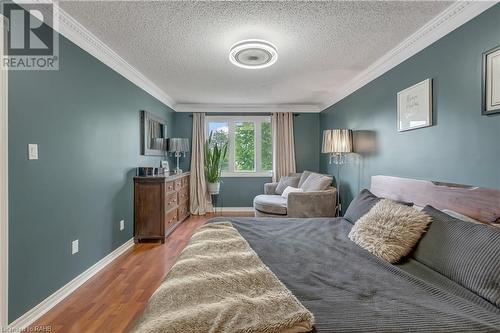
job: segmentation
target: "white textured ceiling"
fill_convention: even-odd
[[[324,105],[339,88],[446,8],[452,2],[426,1],[402,1],[392,2],[380,1],[322,2],[224,1],[220,2],[164,1],[137,2],[133,1],[106,1],[94,2],[72,1],[61,3],[61,7],[133,66],[141,72],[178,103],[225,104],[315,104]],[[272,67],[256,70],[241,69],[231,64],[228,58],[228,51],[233,43],[250,38],[265,39],[276,45],[280,58]]]

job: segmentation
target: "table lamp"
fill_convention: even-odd
[[[172,154],[176,157],[176,167],[174,171],[177,174],[184,172],[180,169],[179,164],[179,160],[181,156],[186,157],[186,153],[189,152],[189,139],[185,138],[172,138],[168,139],[168,152]]]

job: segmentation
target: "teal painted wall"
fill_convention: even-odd
[[[319,114],[300,114],[294,118],[294,130],[295,146],[297,170],[301,171],[306,170],[319,171],[319,155],[320,151],[319,124]],[[222,179],[221,189],[220,202],[224,207],[251,207],[255,196],[263,193],[264,184],[271,181],[271,178],[265,177],[226,177]],[[192,118],[190,113],[175,113],[175,128],[173,135],[180,137],[188,137],[191,141],[192,133]],[[181,169],[186,170],[190,169],[190,155],[181,161]]]
[[[133,236],[133,183],[134,167],[141,165],[159,165],[159,158],[140,156],[139,110],[147,110],[166,119],[170,133],[173,129],[173,111],[66,39],[60,37],[60,71],[10,71],[9,76],[9,304],[9,321],[14,320]],[[27,143],[37,143],[39,147],[39,160],[27,161]],[[79,238],[80,252],[71,256],[71,242]],[[119,222],[125,219],[125,231],[119,231]]]
[[[496,5],[489,10],[435,43],[390,71],[321,113],[320,117],[321,129],[334,128],[349,128],[370,133],[376,138],[376,152],[351,156],[350,162],[341,169],[342,198],[345,206],[360,189],[370,187],[370,176],[379,174],[468,184],[500,189],[500,116],[481,116],[481,53],[500,45],[500,5]],[[396,93],[427,78],[433,78],[434,126],[406,132],[396,132]],[[336,174],[334,166],[328,164],[326,157],[321,156],[321,170]]]
[[[15,319],[132,237],[133,205],[132,176],[137,165],[158,165],[159,159],[139,155],[139,110],[145,109],[167,119],[170,136],[191,137],[191,118],[186,114],[173,114],[170,109],[70,42],[60,37],[60,70],[56,72],[9,72],[9,234],[9,321]],[[343,196],[346,203],[363,187],[368,187],[371,175],[381,174],[464,183],[500,189],[500,116],[481,116],[481,53],[500,44],[500,4],[488,11],[318,115],[303,114],[295,119],[297,170],[325,171],[335,174],[335,170],[320,153],[320,129],[342,127],[371,132],[376,138],[376,151],[370,154],[354,155],[342,170]],[[429,77],[434,79],[434,127],[400,133],[396,132],[396,92]],[[263,185],[270,178],[224,178],[222,199],[226,207],[251,206],[253,197],[262,192]],[[27,143],[39,143],[40,160],[27,161]],[[71,256],[71,241],[78,238],[80,242],[80,253]],[[182,161],[182,169],[189,170],[189,156]],[[123,218],[126,222],[124,231],[119,232],[118,223]]]
[[[318,172],[319,170],[320,138],[318,134],[320,126],[319,123],[319,114],[301,114],[294,118],[294,135],[296,159],[296,165],[297,171],[301,171],[308,170]]]

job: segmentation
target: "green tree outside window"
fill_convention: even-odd
[[[255,171],[255,126],[253,122],[236,122],[235,125],[235,171]]]
[[[270,171],[272,170],[273,157],[272,154],[272,141],[271,122],[263,122],[261,125],[261,170]]]

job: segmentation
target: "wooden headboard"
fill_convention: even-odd
[[[438,209],[449,209],[468,216],[480,221],[490,223],[500,223],[500,190],[488,189],[465,185],[438,182],[386,176],[372,176],[371,181],[371,192],[380,197],[401,201],[412,202],[416,205],[421,206],[430,205]]]

